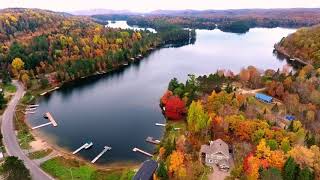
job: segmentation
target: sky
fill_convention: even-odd
[[[256,8],[296,8],[300,7],[309,8],[320,7],[320,0],[0,0],[0,9],[4,8],[15,7],[34,8],[47,9],[57,11],[63,11],[70,12],[80,10],[96,9],[100,9],[129,10],[137,12],[147,12],[160,9],[167,10],[195,9],[197,10],[214,9],[233,9]]]

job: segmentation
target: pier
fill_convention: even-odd
[[[57,125],[57,124],[55,120],[52,116],[50,112],[46,112],[48,113],[45,113],[45,118],[46,116],[55,128]]]
[[[40,94],[42,96],[46,95],[46,94],[56,90],[60,88],[58,87],[59,86],[55,87],[47,91]]]
[[[154,137],[148,137],[147,136],[146,141],[153,144],[158,144],[162,141],[152,138]]]
[[[91,141],[90,143],[86,143],[84,144],[72,153],[73,154],[75,154],[81,151],[81,150],[90,148],[93,144]]]
[[[33,104],[35,105],[28,105],[27,108],[36,108],[40,106],[37,104]]]
[[[57,125],[57,124],[53,117],[52,116],[49,112],[48,112],[44,114],[44,116],[46,119],[47,117],[50,122],[40,125],[36,126],[37,127],[32,127],[32,130],[36,129],[50,125],[53,125],[55,128]],[[33,113],[35,112],[31,112],[29,113]],[[27,111],[26,113],[28,113]]]
[[[133,148],[134,153],[135,152],[139,152],[147,156],[152,157],[153,157],[153,155],[138,148]]]
[[[52,124],[52,122],[48,122],[50,123],[46,123],[38,126],[32,127],[32,131],[33,130],[43,127],[47,126]]]
[[[105,146],[103,151],[96,156],[91,162],[92,164],[96,162],[103,154],[112,149],[111,147],[107,146]]]
[[[165,127],[167,125],[165,124],[158,123],[154,124],[157,126],[161,126]]]

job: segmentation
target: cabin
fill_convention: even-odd
[[[153,175],[158,167],[158,163],[156,161],[152,160],[146,160],[142,165],[138,171],[135,175],[133,179],[134,180],[153,180]]]
[[[229,151],[229,147],[227,143],[220,139],[216,139],[218,140],[212,141],[211,140],[209,145],[202,145],[200,151],[200,157],[203,163],[211,167],[218,166],[220,170],[221,169],[228,170],[230,167],[229,161],[231,157]]]
[[[256,93],[255,98],[263,102],[268,103],[272,103],[273,99],[273,97],[260,93]]]

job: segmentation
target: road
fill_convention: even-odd
[[[54,178],[52,178],[48,175],[33,161],[28,158],[24,153],[20,147],[18,142],[14,128],[13,120],[16,107],[19,102],[19,101],[23,96],[25,92],[24,88],[23,87],[19,82],[15,81],[11,82],[17,87],[17,90],[14,96],[8,104],[7,108],[3,114],[2,119],[1,131],[3,136],[3,142],[7,152],[9,156],[15,156],[24,161],[24,163],[26,166],[30,171],[33,180],[51,180]]]

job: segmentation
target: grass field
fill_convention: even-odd
[[[70,159],[66,159],[62,157],[56,157],[41,164],[41,168],[49,174],[54,177],[60,180],[69,180],[73,179],[84,180],[129,180],[133,178],[134,174],[135,173],[131,170],[119,170],[105,171],[96,169],[95,167],[84,163],[81,163],[75,160]]]
[[[48,155],[52,152],[52,149],[45,149],[47,150],[42,150],[33,152],[28,155],[30,159],[40,159],[46,157]]]

